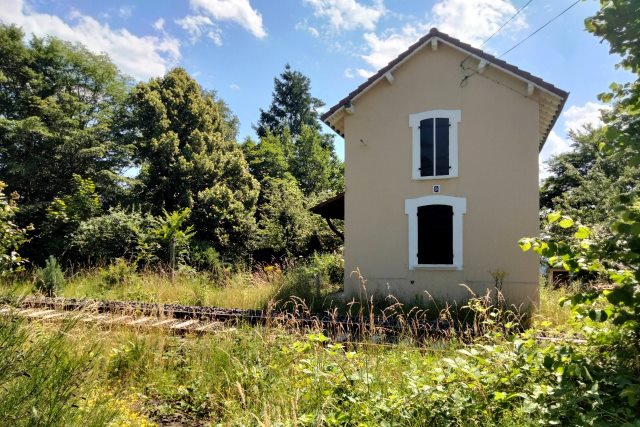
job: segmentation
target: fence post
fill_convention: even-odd
[[[175,255],[176,257],[175,251],[176,241],[175,236],[172,236],[172,237],[170,241],[170,260],[171,278],[171,282],[174,283],[175,279]]]

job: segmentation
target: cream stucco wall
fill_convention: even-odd
[[[472,76],[461,88],[462,71],[459,65],[465,55],[441,43],[438,50],[422,49],[393,72],[393,85],[383,79],[354,101],[355,112],[344,117],[346,171],[345,228],[345,291],[355,297],[362,291],[354,272],[357,268],[365,279],[368,293],[392,294],[403,300],[428,299],[427,292],[435,298],[463,300],[470,294],[460,284],[464,283],[477,292],[483,292],[494,283],[489,271],[505,270],[504,291],[511,302],[519,303],[537,302],[538,260],[534,254],[521,252],[517,244],[519,238],[538,234],[538,103],[536,94],[526,97],[526,84],[490,67],[481,75]],[[408,269],[408,218],[404,210],[405,200],[433,194],[433,184],[441,185],[440,195],[466,197],[467,211],[463,220],[463,268],[459,270]],[[459,169],[458,178],[412,181],[410,114],[436,109],[461,110],[462,118],[459,124],[458,153]]]

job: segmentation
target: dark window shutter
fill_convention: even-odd
[[[453,264],[453,208],[449,205],[429,205],[418,207],[418,264],[443,264],[448,265]]]
[[[436,145],[435,172],[436,175],[449,175],[449,131],[450,124],[448,118],[437,118],[435,123],[436,127],[435,135]]]
[[[431,118],[420,121],[420,176],[434,176],[434,119]]]

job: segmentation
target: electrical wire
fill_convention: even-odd
[[[496,35],[507,25],[521,13],[529,4],[533,2],[533,0],[530,0],[522,6],[505,22],[492,34],[479,46],[479,50],[484,46]],[[463,67],[464,62],[473,55],[469,54],[461,62],[461,67]]]
[[[572,8],[582,0],[577,0],[561,12],[548,21],[526,37],[517,43],[512,47],[497,57],[497,58],[501,58],[512,51],[547,26],[565,13]]]
[[[487,43],[497,34],[507,25],[520,14],[520,12],[526,8],[529,4],[533,2],[533,0],[530,0],[522,6],[504,23],[488,38],[478,47],[481,48]]]
[[[512,51],[553,22],[572,8],[582,0],[576,0],[576,1],[534,31],[509,49],[496,57],[501,58]],[[465,75],[460,82],[460,87],[465,87],[469,78],[478,73],[475,69],[470,74],[466,75],[466,71],[470,68],[465,68],[464,63],[471,55],[470,53],[460,64],[461,67],[465,73]],[[482,48],[491,38],[520,13],[520,11],[530,4],[532,0],[531,0],[524,5],[502,26],[481,45]]]

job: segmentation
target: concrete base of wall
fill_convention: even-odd
[[[372,296],[379,298],[390,297],[390,302],[395,299],[408,304],[427,304],[431,301],[445,301],[458,304],[463,304],[474,296],[483,296],[490,294],[492,299],[496,299],[496,291],[494,283],[466,281],[444,283],[440,281],[436,283],[419,282],[405,278],[363,278],[354,273],[345,277],[345,298],[364,301]],[[505,281],[502,286],[501,292],[506,301],[520,310],[526,310],[539,305],[539,284],[535,282],[526,283]]]

